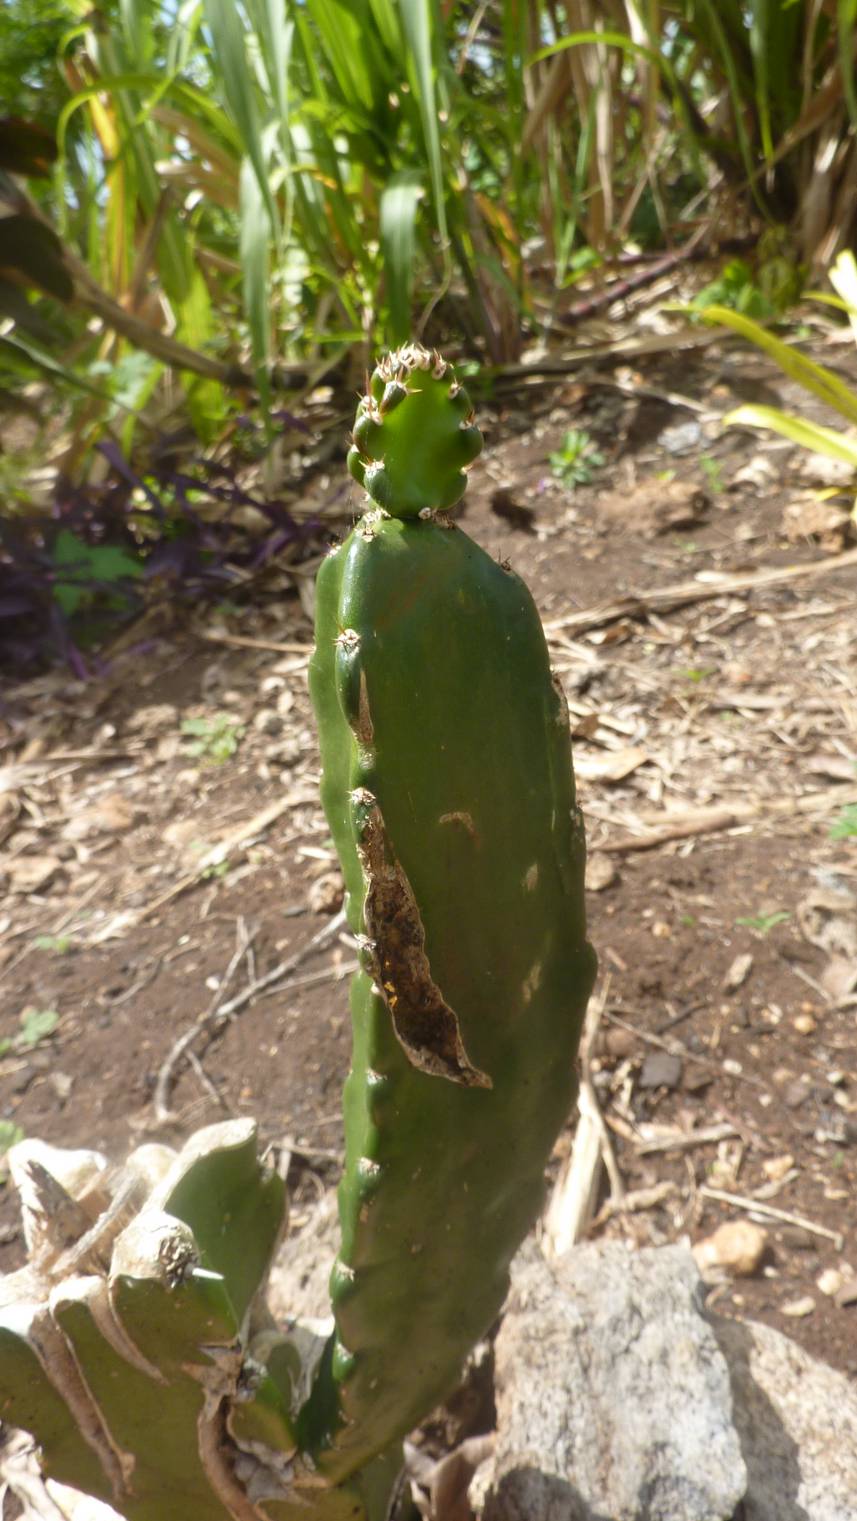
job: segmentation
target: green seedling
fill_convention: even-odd
[[[326,1340],[309,1326],[273,1326],[261,1295],[284,1215],[283,1183],[256,1153],[253,1123],[241,1120],[209,1128],[168,1159],[166,1175],[131,1196],[133,1207],[116,1240],[95,1250],[86,1234],[70,1249],[68,1204],[45,1228],[63,1232],[61,1251],[84,1253],[67,1271],[34,1263],[0,1294],[0,1419],[35,1433],[46,1473],[107,1501],[126,1521],[387,1521],[405,1434],[454,1387],[470,1346],[492,1326],[508,1288],[510,1260],[538,1214],[547,1164],[576,1091],[576,1051],[596,963],[585,934],[583,823],[575,799],[568,717],[538,614],[523,582],[453,524],[449,512],[482,445],[468,396],[439,355],[410,345],[381,361],[360,401],[348,469],[367,493],[366,510],[349,536],[320,567],[310,688],[321,740],[322,800],[346,884],[346,911],[360,970],[353,976],[351,1070],[344,1086],[345,1170],[339,1192],[341,1246],[330,1277],[333,1331]],[[125,1177],[132,1181],[154,1158],[132,1157]]]
[[[707,486],[710,492],[715,496],[724,490],[723,464],[712,456],[704,455],[699,458],[699,464]]]
[[[29,1007],[24,1009],[20,1016],[20,1031],[16,1036],[0,1041],[0,1055],[10,1050],[25,1051],[31,1050],[54,1033],[59,1023],[59,1014],[54,1010]]]
[[[72,947],[73,942],[70,937],[59,935],[43,934],[35,937],[33,944],[35,949],[51,952],[62,955],[66,954]]]
[[[763,937],[767,936],[773,928],[780,924],[788,921],[792,915],[786,911],[776,911],[766,915],[746,916],[739,917],[735,921],[736,925],[749,928],[753,930]]]
[[[588,432],[574,428],[566,433],[561,449],[548,455],[553,475],[557,476],[566,488],[573,489],[577,486],[590,483],[594,472],[605,464],[604,455],[596,449]]]
[[[211,718],[188,718],[183,720],[179,728],[188,741],[186,748],[189,755],[198,757],[211,764],[221,765],[234,757],[245,732],[245,726],[227,714],[219,714]]]
[[[19,1143],[24,1137],[24,1133],[20,1126],[8,1119],[0,1119],[0,1157],[4,1157],[11,1147]]]
[[[834,821],[829,830],[829,837],[835,840],[848,839],[857,837],[857,804],[850,804],[843,807],[838,818]]]
[[[712,667],[708,667],[698,668],[692,667],[684,670],[680,673],[685,680],[695,684],[699,684],[716,673],[716,668]]]

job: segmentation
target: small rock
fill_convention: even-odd
[[[763,1160],[761,1168],[770,1182],[780,1182],[794,1168],[794,1157],[787,1153]]]
[[[175,730],[178,726],[178,712],[176,706],[166,703],[161,703],[138,708],[129,718],[127,722],[128,731],[150,733],[157,730]]]
[[[778,1234],[782,1244],[790,1249],[815,1253],[818,1249],[818,1244],[815,1237],[803,1227],[798,1226],[784,1225]]]
[[[282,729],[282,716],[273,709],[263,708],[257,711],[253,719],[253,727],[262,734],[274,736],[279,734]]]
[[[310,885],[307,896],[308,904],[311,912],[317,914],[334,914],[341,908],[344,896],[344,887],[340,874],[331,872],[319,877]]]
[[[65,840],[82,841],[104,833],[117,834],[126,832],[134,825],[136,813],[133,805],[123,794],[117,792],[106,794],[74,815],[64,827],[62,832]]]
[[[51,1071],[48,1080],[61,1103],[65,1103],[70,1096],[73,1086],[74,1080],[71,1075],[60,1071]]]
[[[680,1084],[682,1076],[682,1061],[680,1057],[667,1052],[655,1051],[648,1054],[643,1063],[638,1079],[638,1085],[641,1089],[648,1090],[664,1087],[674,1089]]]
[[[816,1031],[817,1027],[815,1019],[810,1014],[799,1014],[793,1021],[793,1027],[797,1033],[805,1036],[810,1035]]]
[[[845,1308],[857,1304],[857,1277],[844,1281],[841,1287],[836,1294],[835,1301],[838,1307]]]
[[[683,1079],[683,1087],[686,1092],[692,1094],[700,1093],[714,1082],[714,1074],[694,1064],[685,1071]]]
[[[820,980],[822,986],[836,1003],[849,996],[857,987],[857,961],[835,955],[823,970]]]
[[[749,976],[753,966],[754,959],[752,953],[744,953],[734,958],[724,980],[723,986],[726,991],[735,991],[744,984]]]
[[[26,895],[41,892],[49,886],[56,875],[62,868],[62,863],[57,856],[22,855],[6,860],[0,867],[0,876],[6,875],[11,893]]]
[[[783,1093],[783,1100],[788,1109],[797,1109],[804,1103],[809,1094],[810,1084],[804,1079],[798,1079],[787,1086]]]
[[[835,1297],[840,1292],[844,1281],[842,1275],[838,1270],[830,1268],[821,1273],[816,1281],[816,1285],[820,1292],[829,1297]]]
[[[624,1060],[633,1054],[637,1046],[637,1039],[633,1032],[617,1027],[610,1027],[603,1034],[602,1048],[605,1055],[614,1061]]]
[[[695,1244],[692,1249],[695,1260],[704,1278],[716,1269],[737,1277],[749,1277],[757,1272],[768,1245],[768,1238],[765,1230],[749,1221],[738,1220],[724,1222],[711,1236]]]
[[[585,887],[587,891],[596,892],[604,891],[615,884],[618,879],[618,871],[611,856],[603,852],[595,852],[587,858],[585,873]]]
[[[783,516],[783,530],[789,543],[800,543],[815,539],[828,553],[836,553],[842,550],[849,536],[850,516],[848,505],[821,500],[814,496],[794,501],[786,506]],[[846,465],[846,470],[852,468]]]
[[[811,1296],[807,1295],[783,1303],[780,1308],[783,1315],[792,1318],[805,1318],[813,1313],[815,1309],[815,1301]]]

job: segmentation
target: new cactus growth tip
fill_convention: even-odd
[[[411,345],[381,360],[358,410],[348,468],[368,494],[367,511],[319,571],[311,691],[322,749],[322,800],[344,873],[348,919],[361,951],[352,987],[353,1058],[344,1096],[346,1163],[340,1190],[341,1247],[330,1278],[334,1332],[308,1366],[300,1335],[265,1325],[258,1306],[284,1211],[279,1181],[255,1160],[253,1133],[217,1126],[189,1143],[110,1246],[76,1259],[69,1276],[55,1248],[7,1281],[0,1309],[0,1415],[36,1435],[46,1471],[109,1502],[126,1519],[384,1521],[406,1432],[453,1386],[469,1349],[502,1307],[511,1258],[540,1211],[545,1163],[574,1098],[576,1047],[596,964],[585,934],[583,829],[575,801],[567,714],[532,599],[520,579],[485,553],[447,516],[482,445],[466,392],[440,357]],[[230,1209],[240,1178],[241,1229]]]

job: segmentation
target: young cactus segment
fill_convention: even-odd
[[[510,1259],[540,1210],[545,1163],[573,1100],[575,1052],[596,963],[586,938],[583,899],[584,840],[575,798],[565,700],[553,682],[539,616],[524,584],[433,512],[459,472],[457,395],[450,371],[408,349],[376,371],[355,437],[364,454],[396,480],[397,509],[370,512],[323,565],[318,579],[316,649],[309,672],[323,755],[322,798],[345,875],[349,921],[363,948],[351,995],[355,1047],[345,1092],[346,1170],[340,1193],[342,1248],[331,1280],[337,1339],[301,1423],[323,1473],[343,1478],[402,1435],[453,1383],[465,1354],[501,1308]],[[446,393],[402,384],[391,412],[380,415],[386,389],[404,370],[407,380],[427,376]],[[430,454],[420,446],[428,395],[434,424]],[[381,451],[390,430],[392,465]],[[416,478],[407,478],[409,448]]]
[[[359,403],[353,434],[353,445],[348,456],[348,469],[377,505],[393,516],[411,518],[426,510],[447,510],[461,498],[466,488],[465,470],[482,451],[481,433],[473,424],[470,400],[449,366],[437,355],[412,344],[382,359],[371,378],[368,395]]]

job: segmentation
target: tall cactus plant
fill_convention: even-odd
[[[544,1164],[573,1099],[575,1051],[595,968],[583,908],[584,836],[574,794],[567,715],[532,599],[520,579],[478,547],[449,517],[482,444],[466,393],[440,356],[411,345],[381,360],[358,410],[348,468],[367,493],[367,509],[346,541],[329,555],[318,577],[316,647],[309,675],[323,762],[322,800],[343,869],[349,922],[361,949],[352,989],[353,1059],[345,1090],[346,1165],[340,1191],[342,1245],[330,1277],[334,1332],[307,1360],[307,1336],[265,1323],[262,1289],[285,1207],[279,1181],[255,1160],[253,1129],[242,1122],[200,1133],[154,1183],[139,1152],[114,1196],[98,1200],[99,1178],[65,1188],[42,1160],[29,1162],[29,1184],[44,1225],[32,1262],[0,1289],[0,1415],[36,1434],[46,1472],[109,1502],[128,1521],[291,1521],[384,1521],[403,1436],[453,1384],[465,1355],[502,1307],[510,1259],[540,1210]]]

